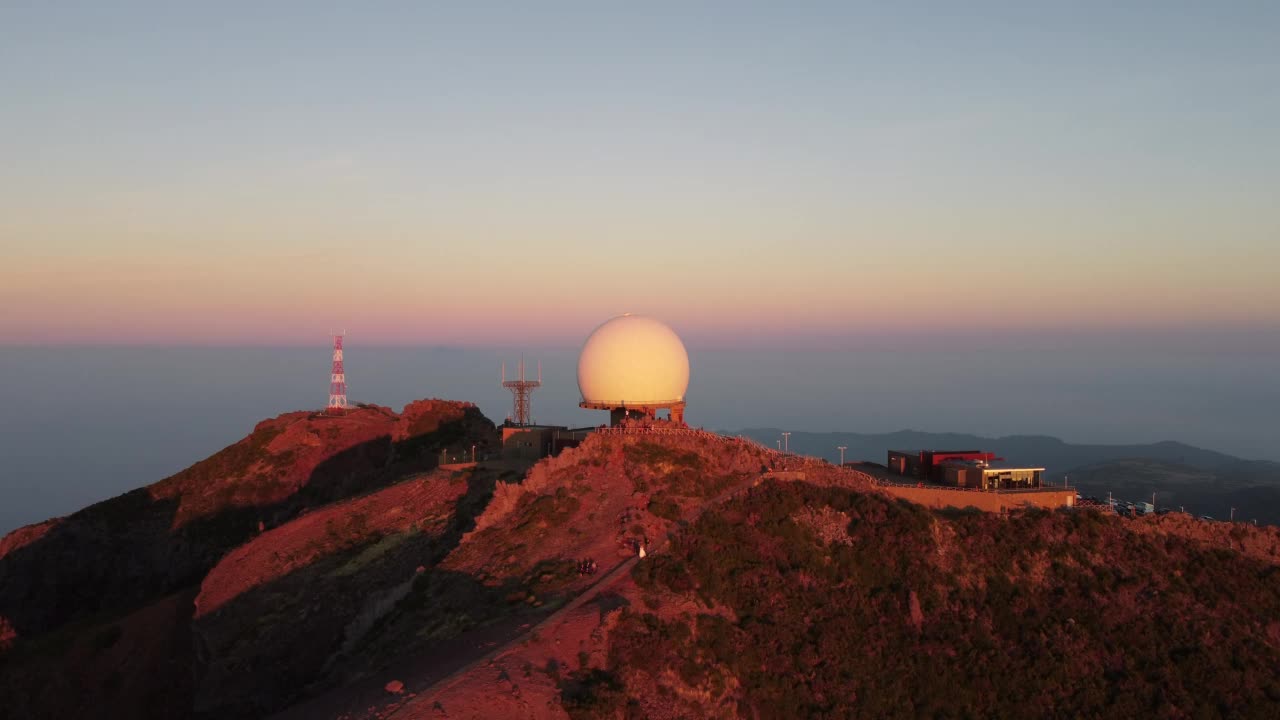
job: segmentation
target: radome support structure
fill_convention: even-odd
[[[513,412],[512,419],[517,425],[526,426],[531,424],[531,395],[533,390],[541,386],[541,366],[538,362],[538,380],[527,380],[525,372],[525,363],[523,355],[518,365],[518,379],[508,381],[505,376],[505,363],[503,363],[501,373],[503,387],[508,388],[513,394]]]
[[[332,415],[343,415],[348,408],[347,395],[347,387],[345,378],[343,352],[344,333],[333,335],[333,352],[329,398],[326,413]]]

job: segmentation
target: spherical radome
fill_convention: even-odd
[[[610,319],[595,329],[587,339],[580,354],[578,368],[578,383],[584,402],[618,406],[683,402],[688,387],[689,363],[686,350],[678,335],[667,325],[653,318],[629,314]]]

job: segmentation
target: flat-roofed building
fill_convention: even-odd
[[[557,455],[565,449],[578,446],[595,427],[571,428],[566,426],[505,424],[501,427],[503,456],[509,458],[539,459],[545,457]]]
[[[1036,467],[1019,467],[993,466],[983,461],[967,460],[949,460],[939,464],[940,475],[939,482],[951,486],[987,490],[1028,489],[1041,487],[1044,468]]]
[[[889,450],[888,455],[888,468],[896,474],[939,482],[943,482],[942,464],[951,461],[972,461],[988,463],[999,460],[994,453],[977,450],[950,450],[946,451],[926,450],[913,450],[909,451]]]

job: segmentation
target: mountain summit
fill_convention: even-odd
[[[164,481],[62,518],[14,532],[0,543],[0,692],[12,717],[505,717],[556,718],[1040,716],[1268,717],[1280,697],[1280,594],[1276,593],[1280,535],[1277,529],[1200,521],[1181,514],[1130,519],[1084,509],[987,514],[963,507],[932,511],[885,494],[871,475],[728,437],[656,421],[597,430],[578,446],[536,463],[499,457],[495,428],[468,404],[426,400],[397,412],[368,406],[339,419],[298,412],[264,422],[242,441]],[[482,461],[438,465],[475,444]]]

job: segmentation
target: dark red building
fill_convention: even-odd
[[[956,461],[977,462],[987,464],[1000,459],[994,453],[976,450],[942,451],[931,450],[909,451],[899,451],[889,450],[888,455],[888,468],[894,473],[919,479],[940,482],[945,479],[942,464],[948,461]]]

